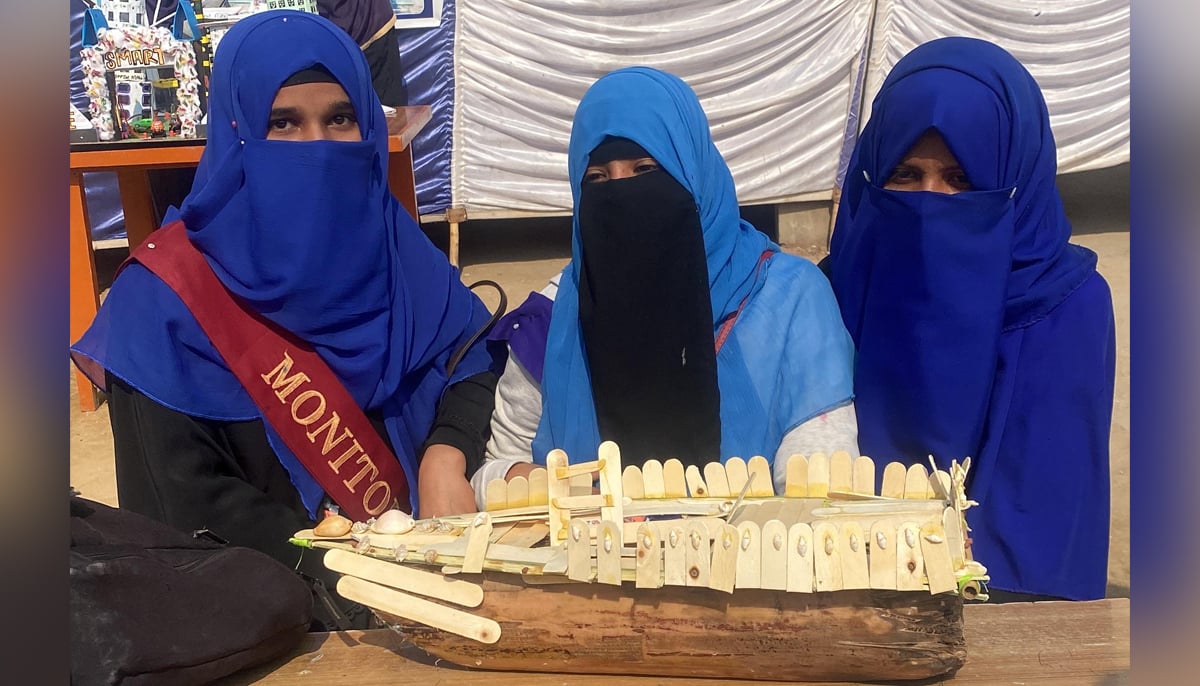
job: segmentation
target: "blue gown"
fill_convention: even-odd
[[[903,58],[886,78],[852,157],[833,235],[828,270],[847,326],[856,344],[855,390],[861,452],[878,460],[927,463],[929,454],[943,470],[953,460],[973,459],[966,493],[980,505],[966,511],[973,556],[988,568],[993,589],[1074,599],[1103,598],[1106,589],[1109,521],[1109,440],[1115,367],[1114,318],[1108,285],[1096,271],[1096,254],[1069,242],[1071,231],[1055,184],[1056,150],[1043,97],[1035,80],[1011,55],[991,43],[967,38],[944,38],[922,45]],[[953,195],[887,190],[882,187],[914,142],[930,128],[939,133],[971,182],[971,190]]]

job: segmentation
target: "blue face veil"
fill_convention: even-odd
[[[988,567],[997,588],[1073,597],[1103,595],[1107,531],[1107,440],[1112,394],[1111,300],[1096,272],[1094,253],[1068,243],[1070,230],[1055,183],[1056,151],[1045,103],[1035,79],[1012,56],[994,44],[967,38],[945,38],[922,45],[903,58],[885,80],[852,158],[831,244],[830,275],[846,325],[857,346],[855,388],[861,452],[880,461],[924,462],[931,453],[940,467],[972,455],[975,465],[969,491],[983,506],[972,512],[976,554]],[[930,129],[940,134],[970,180],[972,190],[954,195],[886,190],[881,187],[917,139]],[[1035,501],[1067,503],[1062,513]],[[1053,379],[1050,389],[1039,390],[1036,379]],[[1078,505],[1085,513],[1061,516]]]
[[[183,220],[189,236],[226,288],[263,316],[311,344],[363,408],[383,415],[393,446],[412,484],[416,484],[416,453],[432,423],[436,404],[447,384],[487,370],[493,363],[481,344],[471,349],[448,380],[445,372],[448,356],[488,319],[487,311],[391,194],[387,185],[388,141],[384,116],[362,52],[340,28],[314,14],[271,10],[235,23],[221,42],[214,61],[207,139],[191,193],[166,221]],[[91,328],[72,350],[82,367],[104,367],[162,405],[194,416],[227,421],[258,419],[257,409],[174,292],[135,263],[122,271]],[[362,138],[360,142],[266,140],[270,109],[279,88],[292,74],[320,65],[342,85],[354,108]],[[312,514],[319,504],[321,489],[268,426],[268,437]]]
[[[635,67],[616,70],[593,83],[576,110],[568,152],[568,170],[576,211],[573,226],[573,258],[562,274],[549,328],[542,382],[543,410],[533,445],[534,460],[542,464],[549,449],[563,448],[573,462],[593,459],[600,439],[580,327],[579,296],[582,250],[579,217],[581,186],[590,153],[608,137],[629,139],[641,145],[695,199],[702,234],[714,331],[748,299],[748,313],[765,284],[757,264],[764,252],[776,253],[779,248],[740,216],[732,175],[712,139],[708,120],[694,91],[678,77],[650,68]],[[767,316],[766,329],[752,332],[754,317],[741,317],[730,340],[716,357],[720,396],[721,456],[773,455],[784,430],[828,407],[829,390],[842,402],[849,397],[848,365],[844,374],[835,359],[823,368],[807,365],[812,374],[801,383],[799,374],[783,390],[774,388],[785,363],[767,354],[756,356],[748,352],[757,342],[736,334],[778,342],[796,335],[796,348],[808,348],[805,329],[846,335],[832,307],[825,311],[805,303],[795,317]],[[843,391],[832,390],[840,384],[834,377],[845,378]],[[761,357],[753,368],[746,367],[750,357]],[[787,286],[804,289],[799,282]],[[763,405],[775,406],[771,413]]]

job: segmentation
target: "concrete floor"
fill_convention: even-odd
[[[1111,437],[1112,519],[1110,539],[1109,596],[1128,597],[1130,576],[1129,501],[1129,166],[1125,166],[1061,176],[1058,183],[1075,233],[1073,241],[1097,251],[1100,271],[1109,282],[1113,293],[1118,345],[1116,386]],[[520,303],[529,292],[539,290],[568,262],[570,249],[569,224],[563,217],[550,219],[469,221],[463,224],[460,257],[465,283],[490,278],[500,284],[508,295],[510,309]],[[91,413],[80,413],[73,375],[68,375],[71,407],[71,483],[84,497],[117,506],[111,435],[106,405]],[[103,287],[127,252],[119,249],[102,251],[98,256],[98,269]],[[785,250],[817,261],[824,251],[807,246],[784,246]],[[446,225],[432,224],[425,227],[435,242],[446,248]],[[491,289],[480,289],[481,298],[492,308],[498,303]]]

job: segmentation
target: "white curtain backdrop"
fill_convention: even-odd
[[[566,149],[574,110],[585,89],[601,75],[620,67],[640,64],[661,68],[680,76],[695,89],[707,113],[716,143],[730,165],[742,204],[770,202],[831,189],[849,108],[852,83],[867,35],[873,0],[760,0],[752,3],[721,0],[611,0],[603,2],[579,0],[458,0],[458,33],[456,37],[456,97],[451,181],[454,203],[473,216],[519,212],[570,213],[570,192],[566,177]]]
[[[867,71],[865,111],[869,112],[870,101],[893,65],[914,46],[940,36],[965,35],[988,39],[1007,49],[1028,68],[1043,90],[1051,116],[1051,125],[1058,146],[1059,173],[1111,167],[1129,160],[1130,64],[1130,13],[1128,0],[1066,0],[1036,2],[1028,0],[879,0]]]
[[[1052,3],[1009,0],[646,0],[457,0],[454,118],[450,184],[453,203],[475,217],[570,213],[570,194],[566,176],[566,150],[574,108],[588,86],[609,70],[639,64],[661,68],[680,76],[696,90],[707,113],[717,145],[731,167],[742,205],[827,196],[836,184],[843,144],[865,120],[871,99],[893,63],[918,43],[943,35],[973,35],[995,41],[1025,63],[1045,91],[1059,148],[1060,172],[1109,167],[1129,160],[1129,1],[1061,0]]]

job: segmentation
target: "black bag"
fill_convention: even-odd
[[[71,656],[72,683],[76,686],[120,684],[130,686],[202,684],[279,657],[297,645],[309,628],[314,604],[309,586],[298,574],[263,553],[248,548],[228,546],[171,528],[148,518],[72,495],[70,568]]]

